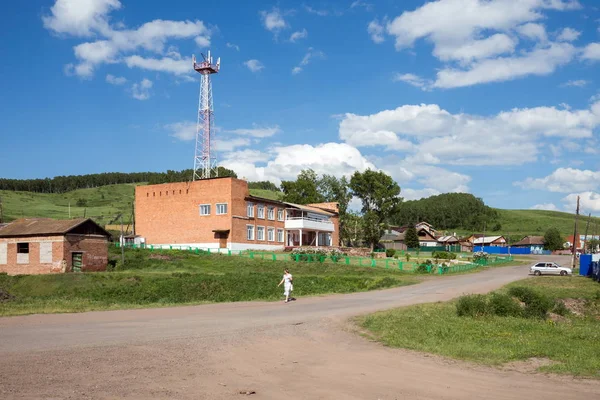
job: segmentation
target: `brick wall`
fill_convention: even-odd
[[[82,235],[66,235],[64,242],[64,258],[66,261],[66,272],[72,271],[72,254],[75,252],[82,252],[82,265],[81,272],[102,271],[106,270],[108,259],[108,243],[106,238]]]

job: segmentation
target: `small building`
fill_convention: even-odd
[[[0,272],[5,272],[11,275],[26,274],[43,274],[67,272],[102,271],[106,269],[108,261],[108,241],[111,235],[100,226],[90,219],[55,220],[44,218],[28,218],[14,221],[0,229]]]
[[[405,243],[405,237],[408,227],[406,226],[399,227],[395,226],[391,226],[383,234],[380,240],[381,244],[387,249],[407,250],[407,247]],[[419,247],[434,247],[438,246],[438,242],[433,233],[435,231],[431,225],[425,222],[419,222],[415,227],[419,241]]]
[[[507,243],[506,239],[502,236],[481,236],[473,239],[472,243],[477,247],[479,246],[502,247],[506,247]]]
[[[531,254],[542,254],[544,250],[544,236],[527,236],[519,241],[511,245],[511,247],[521,248],[525,248],[530,250]]]
[[[135,211],[136,233],[147,246],[181,248],[195,247],[199,248],[241,250],[281,250],[285,247],[308,246],[337,246],[339,242],[339,216],[337,203],[325,203],[301,205],[250,195],[247,181],[230,177],[222,177],[195,181],[142,186],[137,186],[135,193]]]

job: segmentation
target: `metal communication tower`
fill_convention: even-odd
[[[193,56],[193,64],[194,70],[201,74],[201,78],[197,124],[195,152],[193,176],[193,180],[202,179],[206,179],[217,176],[217,164],[216,155],[212,150],[212,139],[214,128],[214,116],[211,75],[218,72],[220,68],[220,58],[218,58],[216,64],[214,64],[209,50],[207,56],[202,55],[203,61],[197,64],[195,56]]]

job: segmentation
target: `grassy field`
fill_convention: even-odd
[[[116,264],[113,271],[100,273],[67,274],[32,276],[14,276],[0,275],[0,293],[8,293],[15,298],[8,301],[0,301],[0,316],[38,313],[77,312],[83,311],[168,306],[201,303],[282,299],[283,287],[277,288],[285,267],[289,267],[294,277],[294,295],[298,297],[334,293],[346,293],[373,290],[417,283],[419,278],[399,271],[334,264],[280,262],[214,255],[199,255],[177,251],[151,252],[147,250],[127,250],[125,265]],[[111,261],[119,260],[119,250],[111,247]]]
[[[550,313],[548,318],[532,318],[491,315],[471,317],[457,315],[457,301],[415,306],[375,314],[360,318],[358,322],[375,338],[388,346],[410,349],[490,365],[500,365],[513,362],[526,362],[533,358],[545,360],[539,371],[600,378],[600,284],[583,277],[542,277],[514,283],[497,292],[502,294],[515,287],[528,287],[553,302],[558,299],[568,305],[563,317]],[[485,299],[490,300],[490,294]]]

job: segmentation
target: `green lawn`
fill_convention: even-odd
[[[458,317],[456,310],[456,301],[408,307],[362,317],[357,321],[376,339],[389,346],[410,349],[490,365],[499,365],[514,361],[524,361],[534,357],[551,360],[551,364],[541,367],[540,371],[600,378],[600,285],[587,278],[579,277],[542,277],[514,283],[498,292],[505,292],[511,287],[531,287],[537,292],[554,299],[580,299],[568,301],[579,305],[577,309],[581,316],[571,312],[565,316],[552,319],[534,319],[519,317],[486,316],[482,317]]]
[[[177,251],[151,252],[147,250],[127,250],[125,268],[119,262],[112,272],[26,276],[14,276],[0,275],[0,292],[7,292],[15,298],[9,301],[0,302],[0,316],[38,313],[75,312],[97,310],[168,306],[212,302],[221,302],[282,299],[283,287],[277,288],[285,267],[289,267],[294,277],[294,295],[298,297],[334,293],[346,293],[373,290],[417,283],[420,278],[399,271],[332,264],[280,262],[221,255],[199,255]],[[111,260],[118,261],[120,253],[118,249],[111,248]]]

